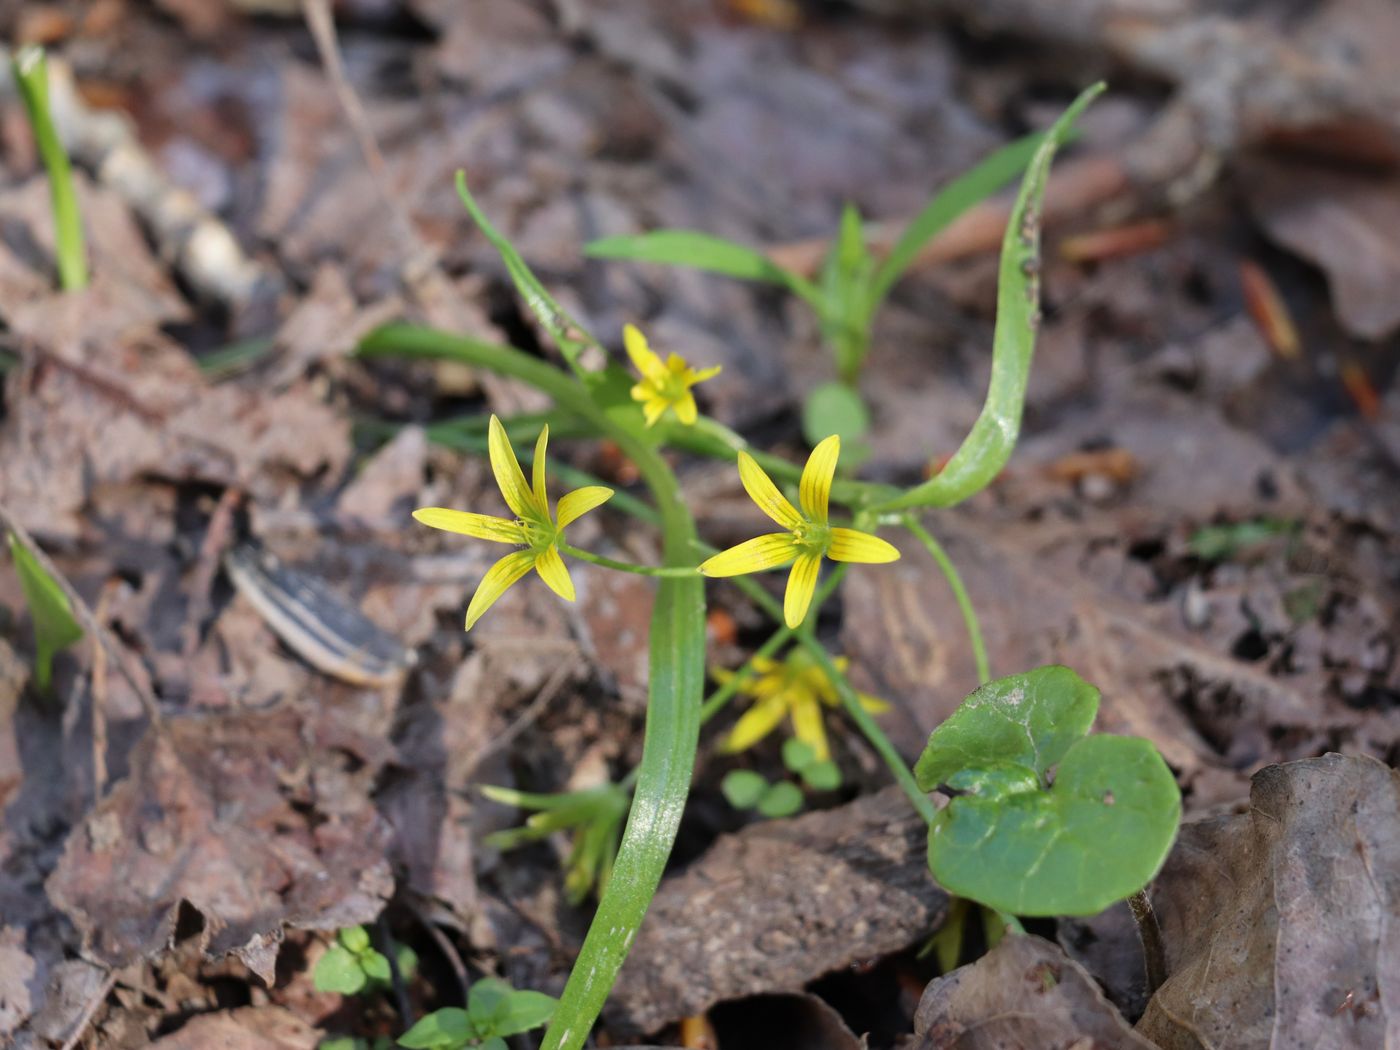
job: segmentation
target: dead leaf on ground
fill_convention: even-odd
[[[34,959],[24,950],[25,934],[21,928],[2,926],[0,930],[0,1036],[9,1036],[29,1015],[32,1008],[32,998],[29,982],[34,978],[37,968]]]
[[[373,920],[394,888],[386,852],[388,831],[366,796],[348,797],[348,783],[339,781],[332,811],[325,810],[315,792],[317,766],[330,760],[305,742],[303,722],[293,710],[284,709],[168,720],[169,739],[149,731],[132,755],[132,774],[114,789],[71,834],[60,863],[46,884],[51,899],[78,925],[90,956],[117,967],[162,950],[171,938],[182,904],[193,908],[203,922],[202,945],[210,958],[232,953],[270,984],[284,925],[328,930]]]
[[[1006,936],[997,947],[977,961],[933,981],[925,991],[916,1015],[915,1032],[920,1037],[911,1050],[1081,1050],[1154,1050],[1153,1045],[1135,1033],[1105,997],[1086,971],[1051,943],[1035,936]]]
[[[288,1010],[275,1006],[241,1008],[226,1012],[199,1015],[191,1019],[175,1032],[151,1043],[152,1050],[209,1050],[216,1047],[220,1050],[314,1050],[320,1039],[320,1032]]]
[[[681,875],[665,881],[653,902],[605,1014],[609,1028],[624,1034],[650,1032],[677,1018],[702,1012],[717,1002],[767,992],[801,990],[807,982],[856,961],[903,949],[939,926],[949,899],[929,875],[926,862],[926,826],[897,789],[890,788],[835,809],[754,825],[720,839]]]
[[[1166,1050],[1282,1050],[1293,1047],[1368,1048],[1393,1045],[1400,1032],[1400,832],[1400,774],[1371,759],[1333,755],[1266,768],[1253,778],[1250,812],[1186,825],[1153,891],[1166,942],[1169,977],[1150,1004],[1138,1030]]]
[[[854,1034],[838,1012],[820,998],[810,994],[769,994],[723,1003],[708,1014],[717,1038],[713,1044],[686,1042],[687,1046],[715,1046],[730,1050],[864,1050],[866,1043]]]

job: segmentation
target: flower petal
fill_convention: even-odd
[[[533,490],[535,498],[547,517],[548,513],[548,501],[546,487],[546,453],[549,431],[548,424],[545,424],[538,438],[533,463]]]
[[[562,529],[593,509],[603,504],[614,494],[614,490],[605,486],[585,486],[570,492],[560,498],[557,509],[558,528]]]
[[[869,533],[840,527],[831,529],[831,541],[826,555],[835,561],[865,563],[886,563],[900,559],[899,550],[886,541]]]
[[[492,414],[488,430],[488,452],[494,476],[508,506],[517,516],[538,521],[539,513],[533,494],[529,488],[504,428],[497,416]]]
[[[503,595],[507,589],[530,570],[535,557],[532,551],[518,551],[507,555],[496,562],[483,577],[469,605],[466,616],[466,629],[470,630],[483,613]]]
[[[654,381],[665,378],[667,374],[666,367],[657,355],[651,350],[644,334],[633,325],[627,324],[624,328],[624,347],[633,365],[643,377]]]
[[[821,557],[814,553],[802,553],[792,567],[785,593],[784,608],[784,617],[786,625],[791,629],[799,627],[805,618],[815,591],[819,574]]]
[[[794,530],[803,524],[803,519],[749,453],[741,451],[738,455],[738,467],[742,484],[750,497],[763,512],[785,528]]]
[[[799,496],[802,509],[811,521],[823,524],[827,522],[830,492],[840,451],[840,440],[838,435],[831,435],[820,442],[812,451],[802,473],[799,486]]]
[[[443,508],[421,508],[413,512],[414,519],[427,526],[490,541],[517,544],[528,543],[525,531],[518,522],[497,517]]]
[[[791,533],[773,533],[763,535],[734,546],[709,558],[698,567],[703,575],[714,577],[728,577],[762,571],[782,565],[793,559],[799,552],[799,547]]]
[[[707,380],[721,373],[723,366],[713,366],[713,367],[697,370],[692,370],[688,380],[689,385],[694,385]]]
[[[664,414],[669,406],[669,402],[664,398],[652,395],[646,400],[643,406],[645,425],[649,427],[653,426]]]
[[[693,425],[698,417],[697,403],[693,395],[687,392],[674,403],[677,419],[684,425]]]
[[[568,570],[558,550],[552,545],[537,553],[534,562],[534,567],[545,584],[564,600],[572,602],[576,600],[576,591]]]
[[[787,703],[780,697],[774,697],[757,702],[739,719],[722,745],[722,750],[728,753],[735,753],[751,747],[770,733],[779,725],[787,709]]]
[[[805,696],[791,703],[791,712],[794,734],[799,741],[807,744],[812,748],[817,761],[827,761],[830,757],[829,745],[822,718],[820,706],[814,698]]]
[[[881,714],[892,710],[892,705],[886,701],[870,694],[857,692],[857,697],[863,709],[873,714]]]

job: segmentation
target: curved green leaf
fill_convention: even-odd
[[[36,649],[35,670],[35,685],[41,693],[48,694],[52,684],[52,661],[57,652],[83,638],[83,630],[73,617],[68,598],[35,557],[11,534],[9,538],[9,547],[34,627]]]
[[[720,274],[740,279],[778,284],[816,304],[821,297],[814,285],[800,276],[777,265],[759,251],[709,234],[689,230],[667,229],[636,235],[605,238],[593,241],[585,247],[585,255],[598,258],[621,259],[687,267]]]
[[[415,1050],[458,1050],[477,1040],[477,1032],[467,1012],[459,1008],[448,1007],[438,1010],[423,1017],[398,1039],[398,1045]]]
[[[349,995],[358,994],[367,984],[367,977],[357,956],[342,945],[336,944],[331,946],[319,960],[313,970],[313,984],[318,991]]]
[[[973,794],[956,797],[940,812],[930,830],[928,856],[933,876],[949,891],[1009,913],[1034,916],[1091,915],[1140,890],[1155,875],[1168,853],[1180,818],[1180,795],[1170,770],[1150,742],[1137,738],[1095,735],[1078,741],[1063,754],[1053,786],[1047,790],[1027,790],[1024,777],[1014,786],[993,776],[984,780]]]
[[[914,769],[920,789],[931,791],[950,781],[961,770],[990,768],[1011,762],[1041,776],[1090,730],[1099,705],[1100,692],[1068,667],[1049,666],[995,680],[977,689],[932,734]]]
[[[1024,137],[999,148],[936,193],[908,225],[874,275],[870,296],[872,312],[916,258],[926,243],[971,207],[994,193],[1025,169],[1043,141],[1043,134],[1037,133]]]
[[[504,1037],[537,1028],[547,1023],[557,1008],[557,1000],[543,993],[531,990],[520,990],[511,992],[502,1006],[493,1016],[492,1027],[493,1034]]]
[[[1046,134],[1027,170],[1009,220],[1002,246],[998,285],[997,315],[993,340],[992,376],[983,409],[968,436],[940,473],[898,497],[877,505],[876,511],[889,511],[917,506],[952,506],[986,487],[1004,467],[1018,438],[1039,316],[1039,264],[1041,209],[1053,153],[1067,138],[1077,117],[1105,88],[1101,83],[1084,90]]]

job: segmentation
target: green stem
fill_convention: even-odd
[[[860,730],[885,763],[921,818],[931,825],[936,815],[936,809],[928,796],[918,786],[906,762],[870,713],[862,705],[856,692],[846,677],[837,667],[825,649],[807,627],[797,631],[797,639],[819,663],[835,688],[847,714]]]
[[[612,873],[544,1039],[543,1050],[576,1050],[586,1042],[655,892],[670,853],[688,792],[697,747],[704,676],[705,614],[703,578],[698,575],[662,579],[658,585],[651,626],[648,712],[635,794]],[[577,380],[518,350],[417,327],[396,325],[373,332],[360,346],[362,356],[411,356],[457,360],[527,381],[613,439],[635,466],[651,491],[660,515],[665,566],[691,568],[697,532],[674,475],[657,450],[605,414]]]
[[[902,518],[902,523],[925,547],[938,566],[948,583],[961,613],[970,641],[976,665],[979,685],[987,683],[991,678],[988,658],[978,616],[958,571],[942,546],[912,514],[905,514]]]
[[[50,111],[46,54],[40,46],[28,46],[20,50],[12,59],[12,68],[41,157],[47,170],[52,203],[58,273],[63,291],[74,291],[84,289],[88,282],[84,239],[69,159],[53,123]]]
[[[617,560],[580,549],[561,541],[557,543],[558,551],[578,559],[602,567],[649,577],[678,578],[698,575],[698,569],[694,567],[679,568],[646,566]]]

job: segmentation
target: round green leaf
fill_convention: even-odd
[[[513,991],[509,982],[498,978],[487,977],[479,980],[470,987],[468,998],[468,1010],[473,1020],[483,1024],[493,1018],[503,1006]]]
[[[414,1050],[460,1050],[476,1040],[477,1034],[466,1011],[459,1008],[444,1008],[424,1016],[397,1040],[399,1045]]]
[[[1037,783],[1029,767],[1019,775],[1008,765],[983,773],[975,787],[980,793],[956,797],[938,815],[929,833],[929,865],[935,877],[948,891],[1008,913],[1033,916],[1092,915],[1141,889],[1157,873],[1172,843],[1180,817],[1180,794],[1171,772],[1151,743],[1138,737],[1094,736],[1075,743],[1060,759],[1054,785],[1046,791],[1027,787]]]
[[[796,738],[788,738],[782,744],[782,757],[785,765],[792,773],[800,773],[816,760],[816,751],[811,745]]]
[[[751,770],[733,770],[724,777],[721,784],[721,790],[727,800],[734,808],[742,810],[754,808],[769,789],[768,781],[761,775]]]
[[[801,809],[804,801],[800,788],[791,782],[784,781],[773,785],[758,802],[757,811],[766,818],[779,818],[793,815]]]
[[[856,441],[866,434],[870,425],[869,412],[857,392],[841,382],[830,382],[815,388],[808,396],[803,406],[802,417],[803,434],[812,446],[831,435],[839,435],[844,443]]]
[[[802,779],[808,788],[815,791],[830,791],[839,788],[841,783],[841,776],[839,768],[834,761],[826,760],[819,762],[815,762],[805,767],[801,772]]]
[[[366,985],[366,977],[358,957],[341,945],[337,944],[330,947],[317,963],[313,971],[313,983],[318,991],[350,995],[358,994]]]
[[[358,961],[365,976],[369,979],[387,984],[392,980],[392,971],[387,957],[377,951],[371,949],[364,952],[358,956]]]
[[[919,788],[930,792],[946,782],[959,770],[989,767],[999,763],[1015,763],[1043,775],[1075,742],[1087,735],[1099,706],[1099,691],[1065,666],[1049,666],[987,682],[967,697],[958,710],[933,732],[914,769]]]
[[[361,926],[346,927],[339,931],[338,938],[342,946],[354,954],[359,954],[369,949],[371,944],[368,932]]]

